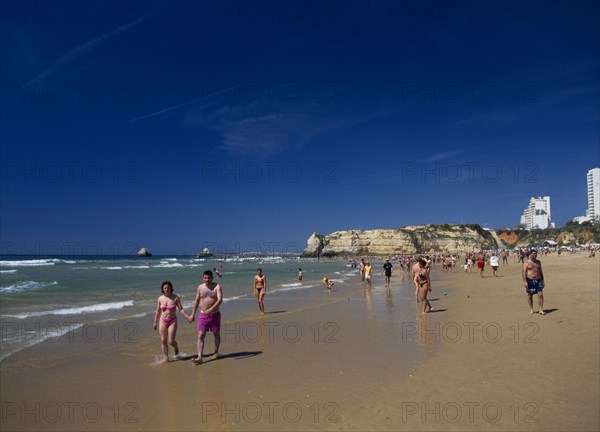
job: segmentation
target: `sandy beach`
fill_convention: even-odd
[[[45,342],[16,354],[1,364],[2,430],[240,430],[379,430],[594,431],[600,429],[598,410],[600,401],[599,352],[599,260],[565,254],[541,257],[546,280],[545,301],[546,316],[530,315],[521,281],[519,263],[500,268],[498,279],[486,268],[484,280],[476,273],[443,273],[439,267],[434,270],[432,303],[436,311],[423,316],[414,301],[412,281],[396,267],[390,291],[385,290],[377,262],[372,290],[365,289],[357,282],[337,284],[329,295],[323,287],[305,293],[278,300],[266,299],[267,314],[231,322],[223,309],[221,358],[194,367],[189,359],[156,365],[154,358],[160,343],[148,320],[109,325],[96,335],[72,333],[49,345]],[[177,338],[183,353],[195,354],[196,331],[193,325],[181,325]],[[207,337],[206,355],[213,352],[212,336]]]

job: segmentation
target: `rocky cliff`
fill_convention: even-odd
[[[570,222],[561,228],[536,229],[531,231],[525,230],[498,230],[499,237],[506,243],[508,247],[523,247],[540,246],[544,240],[551,240],[557,242],[559,246],[568,245],[583,245],[591,243],[600,243],[600,224],[595,224],[588,222],[580,224]]]
[[[309,237],[303,256],[313,257],[318,256],[412,254],[444,252],[454,253],[484,249],[494,249],[505,247],[495,233],[484,230],[478,225],[422,225],[418,226],[408,226],[397,229],[357,230],[337,231],[325,236],[315,233]]]

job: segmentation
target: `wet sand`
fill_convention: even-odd
[[[529,315],[518,264],[500,267],[500,278],[492,278],[490,269],[486,269],[486,279],[474,274],[435,272],[432,297],[436,312],[423,316],[413,301],[414,289],[408,276],[395,272],[389,292],[383,286],[383,277],[376,274],[371,291],[356,283],[336,284],[333,294],[317,287],[309,293],[324,300],[293,312],[289,302],[302,305],[302,297],[266,301],[267,316],[229,322],[224,307],[221,358],[196,367],[188,360],[155,364],[154,357],[159,351],[158,336],[148,322],[112,324],[102,330],[102,336],[74,334],[51,344],[41,343],[2,362],[2,430],[359,430],[568,430],[588,431],[599,430],[599,261],[579,255],[541,257],[547,282],[545,306],[547,316]],[[195,354],[195,327],[182,324],[177,337],[183,352]],[[213,352],[212,336],[207,336],[205,354]]]

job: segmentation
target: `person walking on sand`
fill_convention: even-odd
[[[414,278],[415,285],[418,285],[421,295],[421,297],[424,303],[423,306],[422,315],[432,311],[433,309],[428,299],[428,293],[431,292],[431,283],[429,273],[426,268],[426,263],[424,259],[420,259],[417,263],[419,267],[418,271]]]
[[[538,294],[538,303],[539,309],[538,313],[541,315],[545,315],[543,308],[543,290],[545,287],[544,275],[543,274],[541,262],[537,258],[537,249],[531,249],[528,259],[524,263],[522,267],[522,278],[528,297],[528,304],[530,308],[530,314],[534,314],[533,301],[533,295]]]
[[[413,265],[411,269],[411,275],[415,284],[416,288],[415,289],[415,302],[417,303],[419,302],[419,298],[420,286],[415,279],[418,273],[420,272],[421,268],[419,263],[419,259],[420,261],[422,259],[420,257]]]
[[[390,258],[388,257],[383,265],[382,272],[382,273],[385,277],[385,284],[386,288],[390,288],[390,281],[392,273],[393,266],[390,261]]]
[[[508,251],[505,249],[503,249],[501,254],[502,258],[503,267],[504,265],[508,266],[509,265],[508,260]]]
[[[171,281],[164,281],[161,285],[161,290],[162,294],[157,300],[157,306],[155,314],[153,329],[159,331],[164,362],[168,361],[168,345],[173,346],[176,359],[179,358],[179,349],[176,341],[177,323],[177,318],[176,309],[178,308],[185,317],[189,320],[189,316],[183,307],[179,296],[173,294],[173,287]]]
[[[260,314],[263,315],[265,314],[265,310],[263,300],[267,290],[267,283],[266,276],[263,275],[261,268],[257,268],[256,273],[254,277],[254,294],[256,297],[258,302]]]
[[[493,256],[490,256],[489,261],[492,268],[494,277],[498,277],[497,271],[499,266],[499,260],[495,252],[491,255]]]
[[[485,264],[485,257],[484,253],[480,251],[477,255],[476,259],[477,263],[477,267],[480,271],[480,276],[481,278],[485,277],[483,275]]]
[[[370,263],[371,262],[367,262],[365,266],[365,280],[367,283],[369,287],[371,287],[372,271],[372,267]]]
[[[363,258],[361,258],[359,266],[359,270],[361,278],[361,282],[362,284],[365,280],[365,266],[366,266],[365,262]]]
[[[188,319],[190,323],[194,321],[196,311],[200,305],[200,312],[198,318],[198,340],[197,342],[198,356],[193,362],[198,365],[203,363],[203,354],[205,335],[209,330],[213,333],[215,345],[215,351],[212,357],[214,359],[219,358],[221,312],[220,314],[219,307],[223,301],[223,297],[221,285],[213,282],[214,275],[210,270],[206,270],[203,274],[203,279],[204,283],[198,286],[192,313]]]

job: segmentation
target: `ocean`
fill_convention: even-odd
[[[224,303],[221,309],[226,309],[228,318],[243,317],[249,313],[256,314],[258,310],[253,293],[253,277],[260,266],[267,278],[268,292],[265,303],[269,313],[269,302],[278,298],[298,299],[291,304],[298,308],[308,304],[314,290],[325,291],[322,277],[328,277],[339,285],[349,280],[357,281],[357,272],[342,261],[323,261],[276,256],[260,257],[243,257],[235,256],[219,259],[200,259],[193,256],[153,256],[149,258],[104,256],[0,256],[0,320],[2,327],[0,361],[28,347],[59,338],[77,329],[85,329],[85,337],[92,338],[97,337],[95,324],[109,325],[120,320],[148,318],[151,323],[162,281],[169,280],[173,283],[175,293],[181,297],[184,307],[190,313],[198,284],[202,283],[202,272],[218,267],[223,276],[214,280],[223,286]],[[298,268],[303,269],[303,281],[298,282]]]

